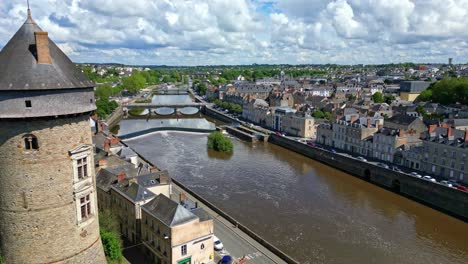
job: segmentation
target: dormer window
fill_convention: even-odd
[[[31,108],[32,106],[31,100],[26,100],[25,103],[25,107],[27,108]]]
[[[37,137],[32,134],[28,134],[23,137],[25,146],[25,150],[38,150],[39,148]]]

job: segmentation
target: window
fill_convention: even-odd
[[[455,158],[456,156],[456,152],[454,151],[452,151],[452,157]]]
[[[31,134],[29,134],[24,136],[23,135],[25,145],[25,149],[28,150],[35,149],[33,150],[38,150],[39,148],[37,137]]]
[[[77,160],[77,174],[79,179],[82,179],[88,176],[87,156],[83,158]]]
[[[91,205],[90,194],[80,198],[81,217],[82,220],[84,220],[88,218],[92,215],[91,212]]]
[[[181,248],[181,255],[183,256],[187,255],[187,245],[182,245]]]
[[[31,108],[32,106],[31,100],[26,100],[25,103],[26,108]]]

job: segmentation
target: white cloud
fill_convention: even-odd
[[[44,30],[48,31],[52,39],[75,61],[116,62],[139,64],[166,64],[171,65],[277,63],[379,63],[405,61],[445,61],[447,57],[454,57],[456,61],[468,62],[468,19],[468,0],[264,0],[59,0],[31,0],[33,17]],[[3,0],[0,9],[0,47],[4,46],[25,20],[26,14],[25,0]]]

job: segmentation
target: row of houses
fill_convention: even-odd
[[[369,157],[393,164],[406,167],[432,175],[461,182],[468,183],[467,174],[467,169],[464,165],[468,154],[468,131],[454,128],[446,123],[434,124],[427,126],[418,116],[398,115],[388,119],[369,117],[361,117],[356,114],[345,116],[331,124],[322,124],[317,127],[317,143],[345,151],[355,155]]]
[[[131,149],[123,144],[115,137],[109,137],[102,133],[94,135],[97,196],[99,211],[109,210],[118,218],[121,235],[129,245],[138,245],[148,262],[158,264],[212,263],[214,256],[213,234],[214,230],[212,217],[201,208],[186,202],[184,193],[177,195],[173,193],[172,182],[167,171],[162,171],[145,161]]]

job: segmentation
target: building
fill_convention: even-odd
[[[290,108],[270,108],[275,110],[270,112],[271,114],[267,117],[266,124],[269,127],[274,129],[274,130],[283,132],[287,134],[287,135],[305,138],[316,138],[316,131],[315,122],[314,118],[309,115],[305,113],[300,113]]]
[[[28,16],[26,21],[0,52],[0,224],[1,249],[5,263],[106,263],[99,232],[92,138],[89,120],[90,114],[96,109],[94,97],[94,83],[88,80],[59,48],[35,22],[28,8]]]
[[[419,140],[420,133],[413,131],[408,132],[404,130],[400,130],[389,128],[384,127],[377,132],[373,135],[372,146],[372,156],[377,159],[385,161],[390,163],[394,163],[395,156],[400,150],[404,150],[414,146],[420,146],[422,143],[420,139]]]
[[[417,133],[421,133],[427,130],[427,128],[423,121],[417,116],[413,115],[404,114],[401,114],[393,116],[390,118],[385,120],[385,127],[397,130],[401,130],[406,132],[410,132],[413,131]]]
[[[147,256],[151,258],[152,262],[156,264],[165,263],[175,264],[208,263],[213,260],[213,249],[214,251],[213,236],[214,229],[213,220],[203,209],[199,208],[190,211],[174,201],[163,195],[159,195],[142,207],[142,229],[143,243]]]
[[[405,81],[400,83],[400,96],[401,100],[408,101],[414,101],[420,94],[422,92],[428,88],[430,84],[430,82],[420,81]]]
[[[468,183],[468,177],[464,177],[468,172],[468,166],[465,166],[468,154],[468,131],[454,129],[444,123],[439,127],[436,125],[430,125],[428,130],[423,134],[423,153],[420,162],[422,164],[421,168],[424,172],[441,177],[446,179],[450,179],[462,182],[466,184]]]

